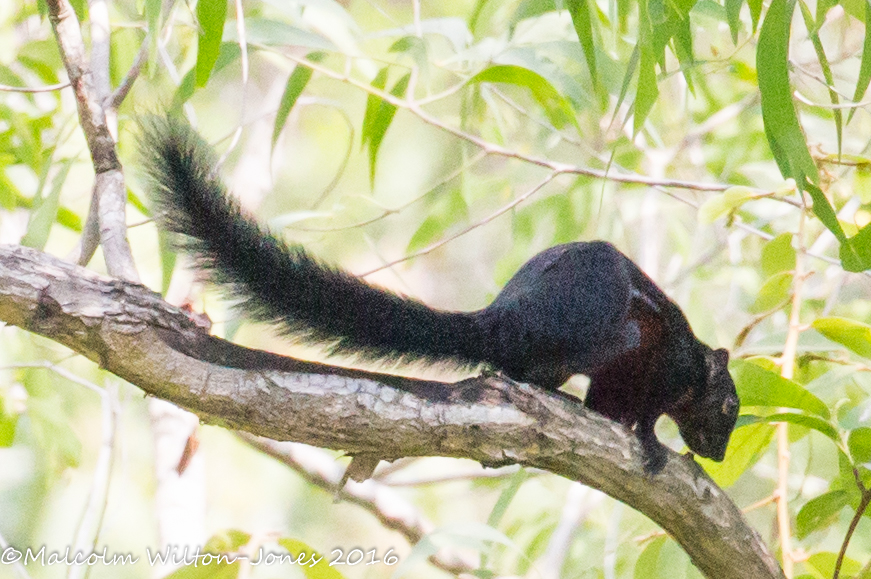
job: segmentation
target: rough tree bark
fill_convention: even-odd
[[[352,455],[389,460],[410,456],[468,457],[488,466],[519,464],[543,469],[601,490],[647,515],[679,542],[705,576],[720,579],[784,577],[775,559],[732,501],[695,463],[672,452],[663,473],[651,477],[643,473],[641,448],[632,434],[621,426],[586,410],[573,400],[524,385],[510,384],[493,377],[473,379],[454,384],[415,380],[306,362],[243,348],[205,334],[186,315],[143,286],[102,277],[38,251],[22,247],[0,246],[0,319],[63,344],[154,396],[169,400],[197,414],[203,421],[279,440],[290,440],[345,451]]]

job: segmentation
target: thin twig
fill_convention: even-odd
[[[455,234],[442,239],[414,253],[405,256],[401,258],[385,264],[360,275],[360,277],[365,277],[403,262],[429,253],[489,222],[502,215],[518,205],[540,190],[560,174],[559,172],[552,172],[548,176],[535,186],[492,214],[477,222],[469,226]]]
[[[0,84],[0,92],[34,93],[40,93],[57,91],[71,86],[71,83],[69,81],[37,88],[23,87],[18,87]]]
[[[436,183],[429,187],[426,191],[407,202],[394,208],[384,208],[381,214],[372,218],[349,225],[336,227],[326,228],[291,227],[298,231],[325,233],[354,229],[370,225],[392,215],[397,214],[404,210],[421,201],[444,185],[450,182],[487,156],[487,152],[480,151]]]
[[[730,185],[711,183],[706,183],[669,179],[660,179],[634,174],[615,173],[600,169],[571,165],[520,153],[445,124],[438,119],[430,115],[420,107],[425,101],[413,101],[402,99],[349,76],[338,73],[322,65],[294,55],[285,55],[291,60],[333,79],[350,84],[395,106],[413,113],[426,123],[473,144],[487,153],[515,159],[546,168],[554,172],[581,175],[618,182],[716,192],[726,190]]]
[[[435,527],[415,506],[407,502],[397,493],[384,484],[371,480],[360,483],[351,480],[341,489],[336,488],[343,475],[339,464],[326,451],[296,443],[279,442],[242,432],[236,432],[240,439],[291,468],[312,484],[343,500],[362,507],[378,519],[384,527],[399,532],[413,546]],[[429,559],[434,565],[453,574],[468,573],[476,567],[456,554],[442,550]]]
[[[871,489],[865,488],[862,482],[857,469],[853,467],[853,472],[856,483],[861,493],[861,498],[860,503],[851,521],[850,525],[843,541],[837,558],[833,575],[833,579],[839,579],[840,571],[847,548],[854,532],[868,507],[871,502]]]
[[[147,36],[143,41],[131,67],[125,75],[117,87],[104,104],[105,108],[116,110],[120,107],[141,72],[143,66],[147,60],[149,52],[149,40]]]
[[[74,543],[74,552],[93,552],[99,537],[108,502],[109,490],[115,455],[114,449],[117,420],[117,393],[114,381],[110,381],[107,388],[101,390],[102,426],[102,433],[100,449],[94,471],[87,502],[75,534]],[[81,565],[74,565],[69,568],[68,579],[77,579],[86,575],[91,568]]]
[[[777,517],[780,540],[783,571],[787,579],[793,577],[793,556],[791,544],[790,516],[788,506],[788,483],[790,459],[788,422],[777,423],[778,472],[777,501]],[[802,291],[805,277],[804,253],[798,250],[793,280],[793,296],[787,337],[780,361],[782,378],[793,379],[797,346],[801,328],[800,317],[802,301]],[[797,246],[804,250],[804,239],[805,211],[799,213],[798,229],[796,234]]]

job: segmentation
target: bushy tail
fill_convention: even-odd
[[[240,302],[239,308],[256,320],[280,324],[286,332],[312,342],[330,345],[335,352],[356,354],[370,359],[451,359],[467,364],[480,363],[481,338],[474,314],[436,311],[423,304],[370,285],[350,274],[320,263],[298,245],[287,245],[244,213],[235,199],[230,196],[216,172],[217,160],[214,151],[184,120],[176,118],[148,117],[141,121],[141,158],[159,223],[165,230],[183,235],[178,244],[179,248],[191,254],[212,281],[222,286]]]

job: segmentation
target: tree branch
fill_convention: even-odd
[[[525,385],[509,384],[494,378],[469,379],[455,384],[410,379],[307,362],[243,348],[202,333],[189,318],[144,286],[105,278],[30,248],[0,246],[0,319],[62,343],[153,395],[173,402],[196,413],[204,421],[279,440],[290,440],[388,460],[409,456],[467,457],[488,466],[519,464],[543,469],[598,489],[644,513],[674,537],[706,576],[724,579],[784,577],[774,558],[726,494],[693,462],[671,452],[662,474],[653,477],[643,473],[641,448],[631,431],[586,409],[569,397],[556,395]]]
[[[100,241],[108,270],[113,276],[132,281],[139,280],[126,235],[125,215],[126,203],[126,191],[114,140],[109,130],[97,81],[86,55],[79,22],[68,0],[46,0],[49,17],[66,71],[73,89],[79,113],[79,120],[87,142],[95,172],[92,209],[99,209]],[[83,243],[82,258],[89,258],[87,249],[96,247],[93,243]],[[93,231],[93,227],[86,227],[85,234]],[[94,221],[90,216],[88,222],[93,226]],[[108,68],[104,76],[108,80]]]

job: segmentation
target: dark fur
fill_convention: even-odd
[[[143,121],[141,151],[159,222],[164,229],[183,235],[178,243],[214,281],[240,300],[240,308],[255,319],[278,324],[288,333],[310,342],[330,345],[333,352],[350,353],[376,360],[449,360],[468,366],[486,363],[513,379],[556,391],[571,375],[582,373],[591,377],[586,406],[634,429],[645,450],[647,469],[657,472],[667,457],[653,430],[657,417],[666,413],[674,419],[692,452],[721,461],[738,413],[738,397],[726,367],[729,354],[724,350],[714,351],[697,340],[680,309],[629,259],[606,242],[574,242],[545,250],[523,265],[489,307],[473,312],[444,312],[371,285],[352,275],[317,261],[298,245],[287,245],[242,212],[217,175],[215,153],[183,119],[149,117]]]

